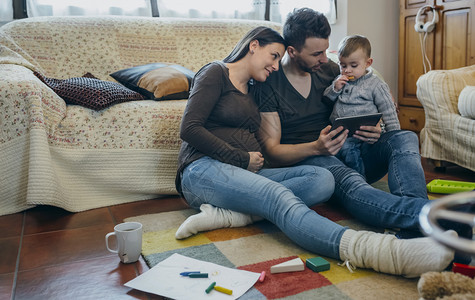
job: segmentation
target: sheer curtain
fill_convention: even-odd
[[[309,7],[324,13],[328,18],[331,24],[336,23],[336,0],[242,0],[238,1],[224,0],[26,0],[28,17],[45,16],[86,15],[119,15],[152,16],[152,9],[151,2],[158,3],[158,12],[161,17],[211,18],[224,18],[253,19],[264,20],[266,12],[266,2],[269,2],[269,17],[270,21],[284,23],[287,15],[295,8]],[[2,8],[7,6],[11,11],[12,7],[11,4],[12,0],[0,0],[0,15],[3,19],[3,13],[8,11]],[[6,5],[10,2],[10,6]]]
[[[249,19],[264,19],[265,15],[265,10],[266,0],[242,0],[236,1],[214,0],[158,0],[158,8],[160,17],[175,17],[198,18],[226,18]]]
[[[12,0],[1,0],[0,3],[0,22],[5,22],[12,21],[13,19],[13,5]]]
[[[26,0],[27,4],[27,12],[29,17],[46,16],[60,16],[83,15],[119,15],[142,16],[152,16],[150,0]]]
[[[265,19],[266,0],[243,0],[239,1],[211,0],[158,0],[158,5],[160,16],[165,17],[219,18]],[[270,0],[269,15],[270,21],[282,23],[285,21],[287,14],[295,8],[308,7],[324,13],[333,25],[336,21],[336,0]]]
[[[328,19],[330,24],[336,24],[336,0],[271,0],[270,7],[270,20],[275,22],[284,23],[287,16],[294,8],[308,7],[325,14]]]

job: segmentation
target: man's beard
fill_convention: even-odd
[[[311,67],[306,64],[298,55],[296,58],[296,61],[300,69],[308,73],[313,73],[317,71],[320,67],[320,64],[311,66]]]

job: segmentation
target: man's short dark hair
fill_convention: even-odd
[[[299,8],[301,9],[296,9],[288,15],[283,28],[283,36],[288,46],[292,46],[300,52],[305,43],[305,40],[309,37],[313,37],[325,39],[329,38],[331,32],[331,28],[327,18],[326,18],[324,14],[309,8]]]

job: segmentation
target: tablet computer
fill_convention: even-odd
[[[332,126],[331,131],[337,128],[342,125],[344,128],[349,130],[348,137],[352,136],[356,130],[359,130],[360,126],[374,126],[378,123],[382,116],[382,113],[376,113],[372,114],[362,115],[347,117],[343,117],[335,119]]]

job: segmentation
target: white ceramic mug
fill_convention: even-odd
[[[105,237],[106,246],[109,251],[114,253],[118,253],[120,260],[124,263],[131,263],[136,262],[139,258],[141,253],[142,245],[142,224],[137,222],[127,222],[116,225],[113,232],[108,233]],[[109,236],[116,235],[117,245],[117,249],[111,249],[109,246]]]

